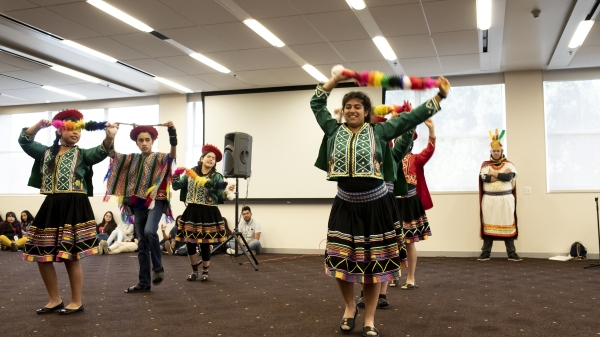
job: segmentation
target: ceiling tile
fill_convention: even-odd
[[[248,49],[268,47],[271,45],[257,34],[241,22],[234,22],[230,23],[219,24],[203,26],[201,27],[213,36],[234,49]]]
[[[358,72],[371,71],[378,71],[382,72],[386,74],[392,74],[393,70],[387,61],[372,61],[368,62],[352,62],[350,65],[350,69]]]
[[[272,86],[285,85],[286,82],[274,74],[267,70],[254,70],[250,71],[246,71],[238,72],[236,74],[239,79],[249,85],[254,86]]]
[[[31,104],[32,102],[25,100],[19,99],[17,99],[22,97],[16,96],[16,93],[18,93],[18,90],[14,90],[12,91],[5,91],[4,94],[0,93],[0,106],[8,106],[26,104]],[[5,95],[9,95],[14,96],[19,98],[12,98]]]
[[[325,43],[318,43],[316,44],[310,44],[290,46],[291,49],[293,50],[309,63],[313,65],[342,63],[344,60],[329,44]]]
[[[17,0],[19,1],[11,0],[0,0],[0,12],[4,12],[5,13],[11,11],[13,11],[38,7],[38,5],[31,1],[23,0]]]
[[[600,46],[596,45],[597,46],[582,46],[578,49],[569,66],[569,68],[586,67],[600,67]]]
[[[253,0],[235,0],[235,3],[247,12],[253,18],[258,20],[266,18],[290,16],[300,14],[288,1],[274,0],[263,0],[259,1]]]
[[[7,72],[23,70],[21,68],[17,67],[14,66],[6,63],[0,62],[0,72]]]
[[[401,59],[399,60],[407,75],[412,76],[433,76],[442,74],[442,69],[439,61],[437,57],[425,57],[423,58],[417,58]]]
[[[203,55],[209,58],[222,65],[232,71],[236,71],[253,70],[261,69],[262,67],[253,62],[237,51],[231,51],[227,52],[209,53]]]
[[[60,86],[59,88],[80,94],[86,96],[86,98],[90,100],[99,99],[111,98],[130,97],[130,95],[112,88],[101,85],[89,83],[84,84],[76,85],[70,85]],[[71,97],[70,100],[74,100]]]
[[[250,86],[238,80],[232,76],[227,74],[217,73],[219,74],[214,74],[196,75],[196,77],[208,83],[217,87],[222,90],[241,89],[249,88]]]
[[[479,72],[481,68],[480,63],[480,57],[478,53],[477,54],[463,55],[444,56],[440,56],[440,61],[442,65],[444,75],[456,74],[467,73],[475,73]]]
[[[263,68],[267,69],[274,68],[281,68],[297,66],[298,65],[283,53],[273,46],[269,48],[253,49],[241,50],[240,53],[250,60]]]
[[[214,91],[220,89],[198,78],[193,76],[179,76],[177,77],[167,77],[165,78],[194,91]]]
[[[432,40],[429,34],[424,34],[420,35],[415,35],[401,36],[386,38],[399,59],[406,58],[429,57],[437,56]]]
[[[190,21],[197,25],[205,25],[232,22],[238,22],[238,19],[216,1],[212,0],[169,0],[167,1],[161,1],[166,5]]]
[[[297,67],[286,68],[270,69],[270,71],[286,82],[291,85],[313,85],[317,80],[311,76],[299,66],[295,66]]]
[[[162,77],[179,76],[187,75],[186,73],[181,71],[162,62],[155,59],[144,59],[140,60],[131,60],[127,62],[129,64],[140,69],[153,74],[154,75]]]
[[[25,70],[36,69],[46,68],[46,67],[33,62],[28,61],[8,54],[2,53],[0,53],[0,62],[17,68]]]
[[[95,7],[85,2],[78,2],[76,3],[72,3],[47,7],[47,9],[90,29],[100,33],[103,35],[111,35],[132,33],[139,32],[137,29],[111,16],[106,14]]]
[[[28,88],[12,90],[3,91],[3,94],[5,94],[21,98],[27,100],[27,102],[19,101],[20,104],[27,103],[25,104],[39,103],[43,103],[47,101],[72,101],[75,99],[72,97],[53,92],[38,87],[36,88]]]
[[[377,23],[381,31],[386,38],[394,36],[429,34],[429,30],[420,4],[409,4],[405,5],[401,5],[380,7],[371,8],[369,9]]]
[[[62,4],[78,2],[84,2],[87,0],[27,0],[29,1],[37,4],[41,6],[48,6]],[[18,0],[20,1],[22,0]]]
[[[182,16],[164,4],[157,0],[109,0],[108,3],[156,30],[194,26],[195,24]],[[108,14],[102,13],[104,15],[109,16]]]
[[[470,30],[468,31],[460,31],[441,33],[433,33],[432,36],[438,55],[457,55],[478,53],[478,30]]]
[[[140,59],[149,58],[149,56],[112,39],[107,37],[97,37],[88,39],[76,40],[75,42],[103,53],[119,60],[124,61],[134,59]]]
[[[162,57],[171,56],[186,55],[182,51],[163,41],[149,34],[142,32],[137,33],[111,36],[111,38],[125,45],[135,49],[143,53],[152,57]]]
[[[34,9],[30,9],[8,12],[8,15],[38,28],[71,40],[86,38],[100,36],[101,34],[72,21],[44,8],[36,8]]]
[[[440,1],[423,3],[423,5],[431,33],[477,29],[476,6],[476,0],[448,0],[444,1]]]
[[[317,13],[331,12],[336,11],[348,10],[349,8],[348,4],[344,1],[334,1],[312,0],[288,0],[288,2],[292,4],[298,12],[302,14]]]
[[[206,53],[232,50],[233,49],[204,30],[200,27],[189,27],[187,28],[170,29],[161,31],[161,33],[195,51],[199,53]]]
[[[343,41],[336,42],[332,42],[333,47],[343,56],[343,58],[349,62],[378,61],[384,60],[383,56],[379,51],[374,43],[371,39],[367,39],[363,40]]]
[[[191,57],[186,55],[187,56],[180,56],[170,57],[158,58],[158,60],[184,72],[188,74],[195,75],[214,73],[217,73],[218,71],[196,60]]]
[[[337,41],[361,39],[368,39],[370,37],[365,30],[362,24],[353,12],[349,10],[335,12],[312,14],[305,15],[305,17],[316,29],[323,36],[329,41]]]
[[[261,20],[261,23],[272,32],[286,44],[289,45],[313,43],[325,42],[324,38],[301,16],[289,16],[291,17],[273,18]]]

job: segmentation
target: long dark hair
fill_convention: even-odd
[[[6,215],[6,219],[5,221],[8,225],[8,217],[10,216],[14,218],[13,226],[15,225],[19,226],[20,224],[20,223],[14,212],[7,212]]]
[[[193,170],[199,175],[204,175],[202,171],[202,164],[201,160],[209,153],[215,153],[211,151],[204,151],[201,156],[199,161],[198,162],[198,166],[196,166]],[[211,177],[212,177],[213,174],[216,173],[216,162],[215,160],[215,164],[211,169],[206,176]]]
[[[111,228],[114,230],[117,226],[117,224],[115,220],[114,215],[112,212],[113,211],[108,211],[103,215],[102,220],[97,226],[99,228],[100,226],[104,226],[106,232],[106,228]],[[108,222],[104,219],[106,214],[107,214],[110,213],[112,218],[111,221]]]
[[[60,140],[61,139],[61,135],[59,135],[58,131],[59,130],[55,131],[55,139],[51,148],[51,152],[52,156],[50,160],[48,162],[48,167],[51,173],[52,172],[53,172],[55,168],[56,160],[56,156],[57,156],[60,149],[59,139]],[[79,119],[73,117],[69,117],[64,119],[66,121],[70,121],[77,122],[78,120]]]
[[[24,213],[25,213],[27,217],[27,221],[25,222],[24,222],[22,218],[22,214],[21,215],[21,222],[23,223],[32,223],[35,218],[34,217],[28,210],[25,210],[20,213]]]
[[[351,91],[346,94],[343,98],[342,103],[342,110],[346,109],[345,108],[346,103],[350,100],[354,98],[360,99],[364,109],[367,113],[365,116],[365,123],[368,123],[370,121],[372,112],[372,104],[370,98],[364,92],[356,91]]]

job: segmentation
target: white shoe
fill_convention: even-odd
[[[235,251],[232,249],[231,248],[227,248],[226,253],[230,255],[235,255]]]

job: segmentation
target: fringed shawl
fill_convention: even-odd
[[[145,206],[151,209],[154,207],[155,201],[161,185],[165,182],[166,191],[167,209],[164,211],[168,218],[172,217],[169,203],[170,195],[170,187],[172,178],[171,169],[171,164],[173,160],[167,153],[160,153],[152,152],[145,159],[141,153],[133,154],[125,154],[115,153],[110,163],[109,170],[105,176],[105,180],[107,184],[107,190],[103,201],[108,201],[111,196],[118,197],[120,209],[121,208],[123,221],[130,222],[131,220],[132,211],[129,206],[143,201]],[[144,168],[139,168],[141,164]]]

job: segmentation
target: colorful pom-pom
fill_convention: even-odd
[[[338,64],[339,65],[335,65],[337,66],[332,67],[332,75],[333,77],[337,77],[343,75],[343,73],[345,69],[343,66]]]
[[[90,121],[85,123],[81,120],[76,122],[67,120],[53,120],[52,125],[57,129],[63,129],[68,131],[79,130],[93,131],[106,129],[107,121],[101,122]]]

